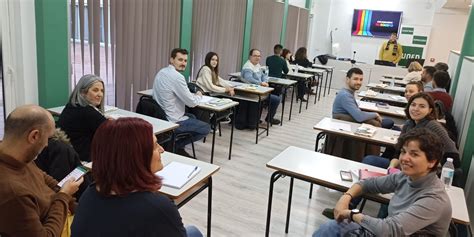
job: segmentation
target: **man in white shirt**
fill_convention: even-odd
[[[183,133],[192,133],[194,142],[200,140],[208,135],[210,131],[210,125],[200,120],[196,119],[194,115],[185,112],[186,106],[191,107],[197,106],[202,96],[200,92],[193,94],[189,91],[186,80],[181,73],[185,70],[187,63],[187,57],[188,53],[186,49],[175,48],[171,52],[170,65],[160,70],[155,77],[153,88],[153,98],[165,112],[168,120],[171,122],[178,123],[180,126],[175,130],[176,134]],[[183,139],[176,142],[176,146],[178,154],[188,155],[184,150],[185,145],[191,142],[187,139]]]

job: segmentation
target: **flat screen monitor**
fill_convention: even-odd
[[[402,12],[398,11],[380,11],[376,10],[354,9],[353,19],[352,24],[352,35],[357,36],[374,37],[385,38],[389,38],[392,32],[398,33],[401,22]]]

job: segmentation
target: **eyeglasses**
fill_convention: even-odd
[[[261,57],[261,55],[252,55],[252,57]]]

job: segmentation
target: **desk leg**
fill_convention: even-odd
[[[171,140],[172,144],[172,152],[175,153],[176,153],[176,144],[175,146],[176,140],[176,134],[174,130],[172,130],[172,142]]]
[[[289,122],[291,120],[292,110],[293,103],[295,90],[298,88],[295,86],[293,86],[291,99],[290,104],[289,118]],[[294,85],[296,85],[295,83]]]
[[[208,180],[208,205],[207,222],[207,237],[211,237],[211,224],[212,206],[212,177],[209,177]]]
[[[268,94],[267,100],[268,100],[267,118],[266,136],[270,135],[269,134],[269,127],[272,119],[270,115],[271,103],[271,97],[270,99],[271,94]]]
[[[211,158],[210,163],[213,164],[213,160],[215,144],[215,139],[217,123],[217,113],[215,113],[214,116],[214,118],[212,122],[214,126],[213,127],[213,135],[212,139],[211,154]]]
[[[330,93],[331,87],[333,76],[333,69],[330,69],[330,73],[331,73],[329,84],[328,91],[328,96]]]
[[[323,74],[318,74],[318,81],[319,81],[318,85],[319,89],[318,100],[319,102],[320,98],[322,91],[322,86]]]
[[[230,143],[229,148],[229,155],[228,159],[231,160],[232,147],[233,141],[234,125],[235,121],[236,107],[236,106],[232,108],[233,116],[231,127]]]
[[[312,89],[311,85],[311,83],[307,94],[306,109],[308,109],[309,100],[310,96],[310,93]],[[317,89],[316,87],[315,92],[317,95]]]
[[[288,233],[289,229],[290,214],[291,210],[292,195],[293,189],[294,179],[295,178],[291,177],[290,182],[289,193],[288,200],[287,215],[286,220],[285,233]]]
[[[282,105],[281,120],[280,125],[281,127],[283,123],[283,119],[285,104],[286,100],[287,88],[289,87],[285,87],[284,94],[282,100]]]
[[[258,118],[256,120],[256,144],[258,144],[259,128],[259,124],[261,113],[261,98],[259,94],[258,98],[259,97],[257,109],[257,116]]]
[[[269,236],[270,224],[271,214],[272,202],[273,192],[274,182],[275,182],[283,175],[278,172],[280,171],[275,171],[272,175],[270,179],[269,197],[268,201],[267,216],[266,225],[265,236],[267,237]]]

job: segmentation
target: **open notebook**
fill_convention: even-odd
[[[162,177],[163,181],[163,185],[174,188],[180,189],[188,182],[200,172],[201,168],[198,166],[191,165],[173,161],[167,165],[160,171],[154,174]]]

